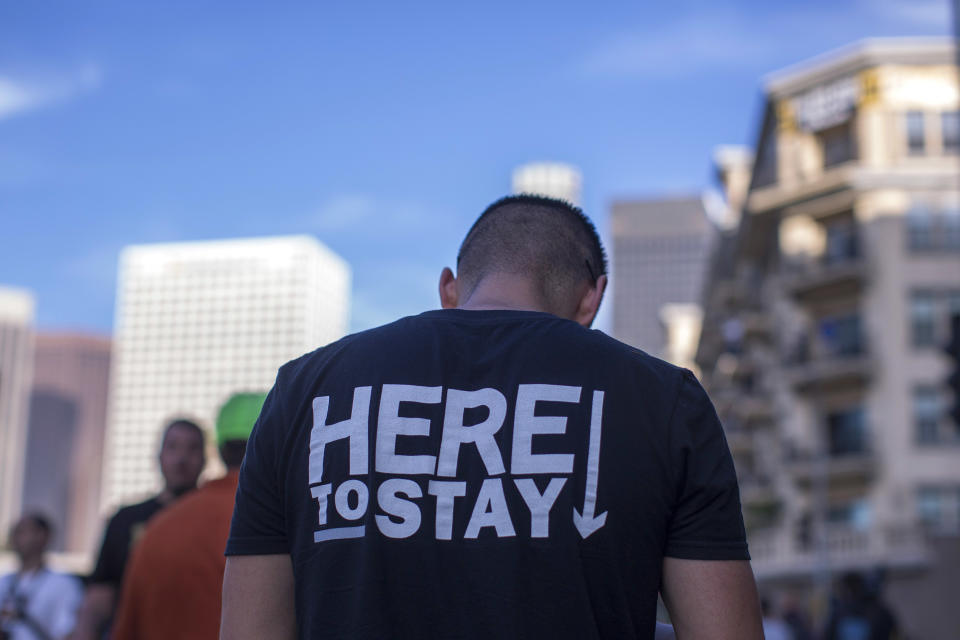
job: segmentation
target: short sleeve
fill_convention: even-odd
[[[82,602],[83,592],[80,582],[72,576],[61,576],[60,586],[58,590],[57,609],[51,616],[49,623],[49,630],[53,638],[64,638],[74,629],[78,612]]]
[[[118,511],[108,522],[105,532],[95,568],[89,579],[92,584],[106,584],[118,588],[122,580],[125,561],[125,551],[129,546],[130,542],[129,535],[129,528],[125,526],[122,520],[121,512]]]
[[[718,417],[706,393],[691,372],[684,371],[670,426],[670,453],[674,474],[675,503],[670,520],[665,555],[673,558],[706,560],[749,560],[736,475],[731,455]]]
[[[278,381],[269,393],[248,441],[243,463],[241,467],[232,520],[225,555],[268,555],[289,553],[278,464],[278,455],[285,422],[282,413],[278,377]]]

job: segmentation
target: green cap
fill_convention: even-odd
[[[230,440],[241,440],[246,441],[249,437],[262,408],[267,394],[262,393],[239,393],[231,396],[220,409],[216,423],[216,439],[219,446]]]

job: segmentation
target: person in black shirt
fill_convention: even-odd
[[[590,329],[607,283],[606,260],[594,227],[578,209],[559,200],[515,195],[492,204],[469,230],[458,255],[458,275],[444,268],[440,282],[441,309],[344,338],[282,366],[247,445],[226,552],[221,637],[236,640],[260,638],[654,638],[658,592],[662,593],[680,639],[762,639],[758,596],[750,567],[733,463],[715,411],[695,376]]]
[[[71,635],[71,640],[90,640],[99,639],[113,615],[130,551],[149,520],[164,507],[197,486],[197,482],[205,464],[204,437],[202,429],[191,420],[177,419],[168,424],[164,431],[158,458],[165,487],[161,493],[142,502],[121,508],[108,522],[95,568],[89,579],[76,629]]]

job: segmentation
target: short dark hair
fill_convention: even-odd
[[[29,521],[35,526],[42,530],[48,537],[51,537],[53,532],[53,525],[51,519],[44,514],[38,511],[30,511],[22,514],[20,518],[14,523],[14,527],[20,523],[25,521]]]
[[[223,442],[218,448],[220,456],[225,465],[228,469],[235,469],[240,467],[244,458],[247,444],[247,440],[234,439]]]
[[[206,440],[205,433],[199,425],[193,421],[185,418],[176,418],[169,422],[164,429],[161,441],[161,448],[162,448],[170,432],[175,428],[183,428],[195,432],[204,445]]]
[[[560,199],[525,194],[501,198],[487,207],[468,231],[458,253],[457,262],[458,277],[469,292],[486,275],[497,272],[523,274],[533,279],[546,305],[552,309],[580,282],[594,283],[599,276],[607,273],[606,255],[595,227],[580,208]]]

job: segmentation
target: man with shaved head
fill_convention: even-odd
[[[348,337],[281,367],[247,447],[226,554],[221,638],[654,638],[658,592],[668,606],[678,639],[761,639],[759,604],[748,556],[733,463],[713,407],[693,375],[590,329],[607,286],[606,257],[594,227],[579,209],[559,200],[517,195],[492,203],[468,232],[458,255],[457,273],[443,268],[439,288],[442,308]]]

